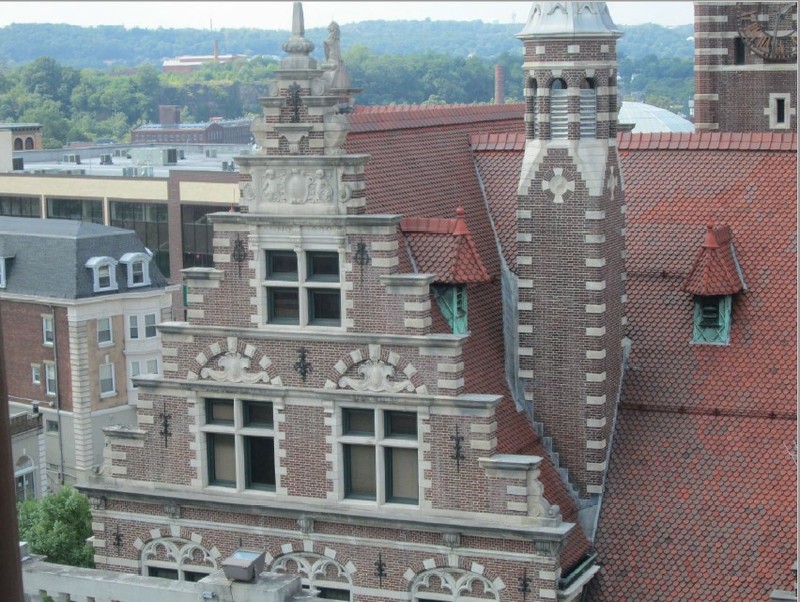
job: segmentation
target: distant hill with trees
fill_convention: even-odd
[[[123,141],[135,125],[157,121],[158,104],[182,105],[182,121],[204,121],[213,116],[233,118],[260,113],[259,96],[265,94],[265,84],[283,52],[280,45],[290,36],[287,30],[230,29],[215,32],[193,29],[130,29],[114,26],[85,27],[47,24],[14,24],[0,29],[0,121],[43,123],[45,147],[59,147],[69,142],[109,138]],[[341,26],[343,55],[355,87],[365,90],[356,98],[359,104],[475,103],[493,101],[495,64],[504,65],[506,101],[522,100],[522,43],[514,37],[522,25],[427,20],[423,21],[371,21]],[[619,43],[619,87],[622,95],[674,110],[684,110],[693,93],[693,50],[691,26],[668,28],[652,24],[622,28],[625,34]],[[218,39],[221,54],[242,54],[250,57],[223,64],[209,64],[190,74],[165,74],[160,71],[161,60],[182,55],[212,54],[213,40]],[[316,45],[315,55],[321,58],[326,29],[316,28],[305,33]]]

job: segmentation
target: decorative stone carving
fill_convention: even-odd
[[[264,177],[261,186],[261,200],[264,202],[274,202],[277,198],[279,194],[279,188],[284,185],[282,179],[276,179],[275,171],[271,169],[267,169],[264,174]],[[286,174],[282,174],[283,177]]]
[[[279,85],[277,81],[271,80],[268,84],[268,92],[269,96],[273,97],[277,97],[279,94]]]
[[[549,191],[554,195],[553,202],[558,203],[563,203],[566,192],[574,192],[575,188],[575,182],[567,179],[563,174],[563,168],[557,168],[559,167],[553,169],[554,175],[548,180],[542,180],[542,190]]]
[[[93,510],[105,510],[107,506],[107,498],[104,496],[89,496],[88,499],[90,505]]]
[[[180,518],[181,510],[181,506],[174,501],[168,501],[164,506],[164,511],[167,517],[173,520],[176,520]]]
[[[456,532],[446,532],[442,534],[442,543],[447,546],[453,548],[461,546],[461,534]]]
[[[536,538],[533,542],[534,546],[534,550],[538,553],[548,557],[549,558],[555,558],[559,553],[561,549],[561,542],[552,540],[538,540]]]
[[[479,597],[486,600],[499,600],[499,593],[493,583],[483,575],[457,568],[435,568],[424,572],[416,576],[410,588],[414,599],[427,597],[423,594],[428,592],[447,593],[450,599],[459,600],[463,597]]]
[[[245,182],[241,185],[242,195],[243,199],[248,203],[252,203],[256,197],[254,187],[252,182]]]
[[[325,176],[325,172],[320,168],[314,172],[313,178],[309,181],[306,193],[306,202],[319,203],[331,203],[333,200],[333,189]]]
[[[314,520],[309,517],[301,517],[297,519],[298,528],[301,532],[307,534],[313,532],[314,528]]]
[[[211,379],[217,381],[239,382],[251,384],[261,381],[269,382],[269,377],[266,372],[248,373],[250,366],[250,358],[243,355],[237,352],[228,352],[217,360],[217,364],[221,367],[221,370],[212,370],[206,367],[203,368],[200,373],[201,378]]]
[[[357,391],[384,392],[397,393],[403,391],[413,392],[415,388],[412,382],[408,379],[400,380],[395,380],[395,367],[383,361],[380,357],[380,346],[370,345],[369,349],[370,357],[358,366],[357,371],[362,376],[361,380],[343,375],[339,380],[339,386],[343,388],[348,387]]]

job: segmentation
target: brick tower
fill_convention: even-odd
[[[742,132],[797,131],[797,2],[760,3],[695,2],[695,128],[699,131]]]
[[[615,44],[620,35],[604,2],[538,2],[533,5],[526,26],[518,36],[524,43],[526,145],[518,192],[518,267],[519,373],[524,382],[525,398],[532,403],[534,420],[551,439],[561,466],[568,469],[568,478],[583,498],[602,492],[615,407],[619,393],[623,361],[625,278],[624,263],[625,209],[616,143],[617,105]]]

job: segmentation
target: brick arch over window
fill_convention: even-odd
[[[466,566],[436,566],[436,559],[427,559],[422,564],[426,569],[418,573],[409,568],[403,576],[409,583],[409,589],[412,601],[416,602],[420,600],[439,600],[444,602],[500,601],[500,596],[499,592],[507,586],[499,577],[492,580],[487,577],[483,566],[474,562]]]
[[[34,142],[33,138],[29,137],[28,136],[25,140],[25,150],[30,150],[34,149]]]
[[[23,140],[20,138],[15,138],[14,141],[14,150],[23,150]]]
[[[304,587],[311,589],[326,590],[352,591],[352,574],[356,572],[355,566],[349,562],[344,565],[335,559],[336,551],[326,548],[324,554],[308,551],[288,551],[275,558],[271,561],[269,570],[273,572],[298,575],[301,579]],[[287,544],[281,549],[286,550],[292,550],[292,544]]]
[[[216,548],[208,549],[199,542],[178,537],[156,537],[145,544],[137,542],[141,547],[140,559],[142,576],[165,576],[169,574],[182,581],[187,580],[191,581],[202,575],[210,574],[218,570],[218,559],[220,555]]]
[[[281,386],[282,381],[275,371],[270,358],[254,346],[240,341],[235,337],[228,337],[225,341],[221,341],[208,346],[196,356],[192,367],[187,374],[187,380],[209,379],[217,381],[254,383],[263,382]],[[216,368],[212,361],[216,359]]]
[[[374,343],[352,351],[340,359],[332,368],[325,384],[325,389],[352,389],[357,391],[428,394],[428,390],[416,368],[398,354]]]

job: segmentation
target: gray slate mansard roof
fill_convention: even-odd
[[[127,288],[127,265],[119,263],[116,267],[117,291],[94,292],[92,270],[86,267],[86,263],[91,257],[108,256],[117,261],[126,253],[148,252],[134,231],[86,222],[66,220],[0,217],[0,257],[6,257],[6,288],[0,292],[18,295],[29,295],[59,299],[76,299],[164,289],[168,283],[152,260],[149,265],[150,285]]]

